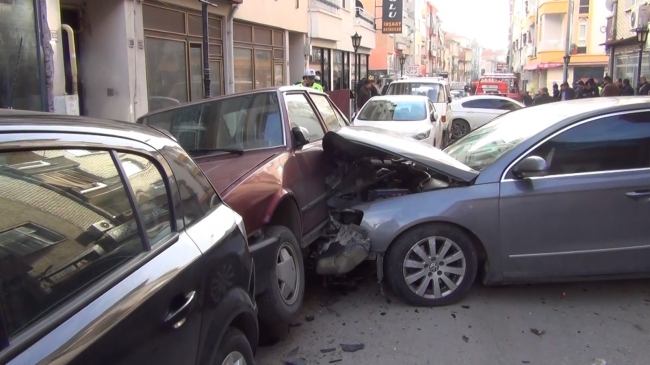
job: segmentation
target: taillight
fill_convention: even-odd
[[[446,121],[446,116],[442,115],[444,116],[441,116],[441,122],[445,123]]]

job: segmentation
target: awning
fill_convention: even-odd
[[[608,47],[617,46],[625,46],[638,44],[638,41],[636,36],[632,36],[627,38],[615,40],[611,40],[601,44],[599,45],[604,46],[610,46]]]
[[[524,71],[543,70],[557,68],[563,67],[563,63],[561,62],[542,62],[544,63],[540,63],[529,65],[524,66]]]

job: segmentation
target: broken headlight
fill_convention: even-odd
[[[425,139],[429,137],[431,132],[431,129],[428,129],[424,131],[416,134],[411,137],[418,140],[420,140]]]

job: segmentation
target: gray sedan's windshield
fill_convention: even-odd
[[[481,170],[495,161],[505,153],[515,147],[524,140],[534,135],[555,123],[564,116],[541,113],[534,108],[524,108],[503,115],[463,137],[455,143],[445,149],[446,153],[458,161],[475,170]]]

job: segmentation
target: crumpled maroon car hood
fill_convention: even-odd
[[[221,196],[236,182],[270,159],[282,153],[284,150],[262,150],[260,151],[247,151],[241,156],[234,154],[202,158],[200,157],[195,158],[196,162],[211,182]]]

